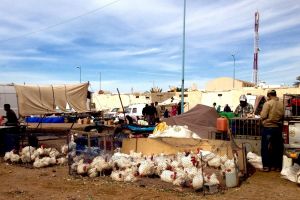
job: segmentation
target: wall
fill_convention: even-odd
[[[202,94],[201,103],[205,105],[212,106],[213,102],[217,102],[217,105],[221,105],[221,109],[223,109],[226,103],[230,106],[233,111],[239,103],[239,99],[240,95],[244,94],[247,95],[262,95],[266,96],[267,92],[270,88],[262,88],[248,87],[250,88],[245,87],[245,88],[233,90],[223,91],[217,91],[203,92]],[[278,98],[283,98],[283,95],[288,93],[291,94],[300,94],[300,88],[273,88],[276,90]]]
[[[203,104],[211,107],[214,101],[223,109],[226,103],[230,106],[233,111],[239,103],[239,98],[241,94],[250,95],[266,95],[269,88],[244,87],[244,88],[232,90],[214,91],[197,91],[185,92],[185,102],[189,102],[185,107],[185,111],[189,110],[198,104]],[[128,106],[129,104],[140,103],[162,102],[163,101],[174,96],[181,97],[181,92],[165,92],[163,93],[155,93],[149,94],[148,98],[145,94],[141,95],[137,99],[135,95],[123,94],[121,96],[124,106]],[[121,107],[119,98],[117,94],[93,94],[92,99],[96,106],[96,110],[105,109],[110,109],[116,107]],[[275,88],[278,97],[282,98],[284,94],[290,93],[291,94],[300,94],[300,87],[296,88]]]
[[[117,108],[115,107],[121,108],[121,103],[118,95],[116,94],[93,94],[92,98],[92,102],[95,103],[96,110],[110,110],[113,108]],[[122,100],[123,106],[127,106],[132,104],[143,103],[150,103],[150,97],[143,95],[142,95],[122,94],[120,95]]]

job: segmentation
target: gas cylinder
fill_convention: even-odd
[[[217,118],[217,131],[223,132],[227,132],[228,128],[228,122],[227,118],[222,117],[218,117],[220,118]]]

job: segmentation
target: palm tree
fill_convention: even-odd
[[[293,86],[294,85],[295,87],[299,87],[300,85],[300,76],[297,76],[296,79],[298,81],[294,82]]]

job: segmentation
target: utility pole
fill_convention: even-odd
[[[259,27],[259,11],[255,12],[255,16],[254,33],[254,52],[253,69],[253,82],[255,85],[255,87],[258,83],[258,60],[259,44],[259,35],[258,31]]]

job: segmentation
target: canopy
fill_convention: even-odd
[[[173,105],[177,104],[182,100],[178,97],[176,96],[174,96],[158,104],[161,105],[165,106],[168,105]]]
[[[218,116],[219,118],[218,114],[214,108],[204,105],[199,104],[195,106],[195,107],[188,111],[180,115],[164,119],[165,122],[169,125],[182,125],[180,126],[187,125],[188,129],[196,133],[199,137],[203,139],[208,138],[211,133],[216,131],[216,123]]]
[[[87,101],[88,83],[79,84],[59,85],[50,85],[44,86],[36,85],[38,86],[30,85],[15,85],[17,96],[19,113],[21,116],[36,115],[55,113],[57,112],[55,108],[58,107],[61,111],[66,111],[66,107],[67,103],[77,112],[86,112],[87,108],[86,103]]]

